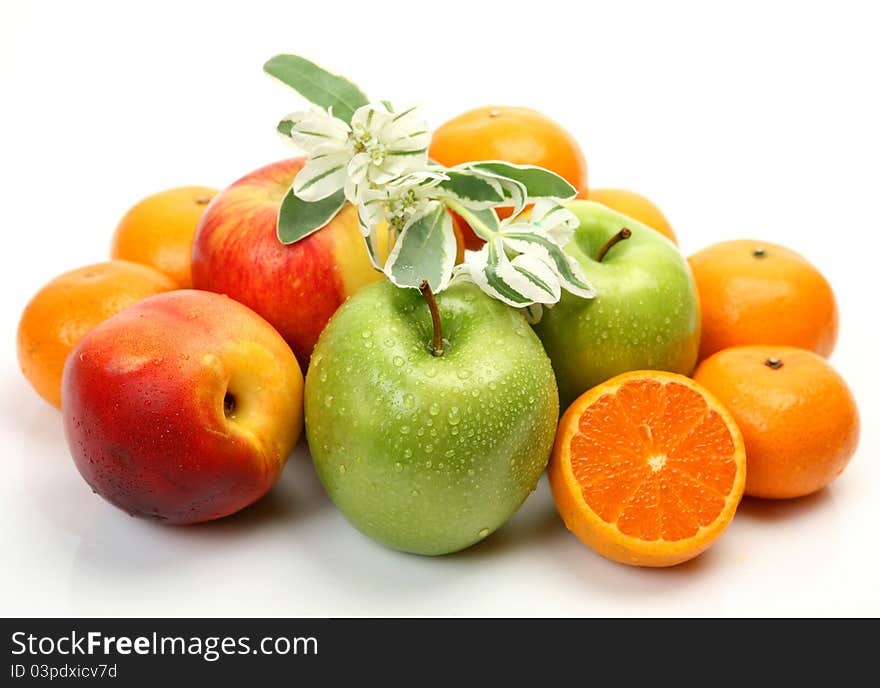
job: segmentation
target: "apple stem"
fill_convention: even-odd
[[[419,290],[425,299],[428,305],[431,314],[433,326],[433,344],[431,348],[432,355],[436,357],[442,356],[444,352],[443,344],[442,329],[438,305],[435,297],[427,280],[423,279],[419,286]]]
[[[624,227],[617,233],[612,236],[602,247],[598,253],[596,259],[599,263],[602,261],[611,248],[621,241],[630,238],[632,233],[629,228]]]

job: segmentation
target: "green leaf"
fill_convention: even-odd
[[[449,283],[455,262],[457,248],[451,218],[444,205],[435,200],[427,204],[424,211],[412,217],[398,237],[385,265],[385,273],[396,286],[417,288],[422,280],[427,280],[435,293],[442,291]]]
[[[515,231],[503,233],[503,240],[512,250],[525,254],[539,255],[555,267],[561,283],[566,290],[584,298],[591,298],[595,297],[595,291],[587,280],[575,259],[570,256],[556,243],[548,237],[535,232],[524,232]]]
[[[273,57],[262,67],[266,73],[278,79],[298,92],[306,99],[324,109],[331,108],[334,116],[350,124],[354,112],[360,107],[369,103],[369,99],[355,84],[343,77],[329,72],[314,63],[299,56],[287,54],[281,54]]]
[[[540,167],[529,165],[517,165],[501,161],[482,161],[474,163],[469,163],[468,167],[480,170],[484,170],[515,181],[524,185],[527,191],[527,196],[531,199],[547,197],[558,198],[565,200],[572,198],[577,194],[577,190],[567,181],[562,177],[550,171]]]
[[[469,208],[482,209],[502,203],[505,198],[504,192],[500,184],[491,177],[482,175],[469,171],[458,171],[450,170],[445,173],[448,179],[441,182],[438,186],[453,195]]]
[[[277,235],[282,244],[291,244],[317,231],[325,226],[332,220],[342,207],[345,201],[343,189],[326,198],[316,202],[307,202],[296,196],[291,187],[287,192],[280,205],[277,223]]]

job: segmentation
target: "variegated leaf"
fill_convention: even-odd
[[[548,265],[531,256],[518,255],[512,261],[507,256],[501,239],[496,238],[482,247],[468,262],[469,277],[487,294],[511,306],[522,307],[537,303],[555,303],[560,298],[560,287],[557,277]]]
[[[368,228],[366,232],[362,231],[363,236],[369,259],[373,267],[380,272],[384,270],[381,262],[380,249],[378,239],[379,225],[374,225]]]
[[[437,184],[441,189],[450,194],[468,208],[481,210],[492,207],[504,202],[505,194],[500,184],[490,176],[467,171],[461,171],[449,170],[446,174],[447,179]]]
[[[564,246],[570,241],[579,225],[579,220],[572,212],[554,200],[545,198],[541,198],[536,201],[527,220],[528,225],[537,227],[546,232],[547,236],[560,246]]]
[[[496,205],[512,208],[512,216],[516,216],[520,214],[527,203],[528,195],[526,187],[520,182],[514,179],[508,178],[490,171],[471,167],[474,163],[469,163],[459,167],[469,170],[471,173],[476,174],[489,181],[493,181],[501,186],[504,198],[502,202]]]
[[[537,229],[530,232],[516,231],[516,224],[504,230],[502,235],[504,244],[519,253],[535,255],[553,267],[558,275],[563,288],[576,295],[586,298],[591,298],[595,297],[595,291],[588,281],[576,260],[570,256],[555,242]]]
[[[577,194],[577,189],[559,175],[543,168],[531,165],[518,165],[501,161],[481,161],[473,163],[469,163],[469,167],[489,172],[518,182],[526,188],[528,198],[532,199],[543,198],[559,198],[565,200],[572,198]]]
[[[437,201],[431,201],[419,212],[411,217],[397,238],[386,263],[384,272],[393,283],[399,287],[417,288],[422,280],[427,280],[435,294],[446,288],[450,281],[455,261],[457,247],[451,217],[443,204]]]
[[[500,230],[501,224],[495,211],[493,208],[487,208],[482,210],[472,209],[465,207],[454,208],[470,226],[477,235],[486,241],[491,240]]]

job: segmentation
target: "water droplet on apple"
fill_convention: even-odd
[[[420,427],[417,430],[416,434],[420,437],[424,435],[425,431],[424,428]]]
[[[372,335],[372,331],[370,330],[364,330],[361,334],[362,338],[367,339],[368,339],[373,336]]]
[[[457,406],[453,406],[448,413],[447,420],[449,424],[454,426],[459,424],[461,419],[460,416],[459,409]]]
[[[390,348],[395,346],[395,342],[392,338],[387,338],[383,341],[385,346]]]
[[[344,475],[346,473],[347,469],[345,465],[341,464],[340,464],[338,468],[340,475]]]
[[[410,426],[405,424],[405,425],[400,426],[399,430],[401,434],[405,434],[403,435],[409,434],[411,429]]]
[[[481,538],[485,538],[489,533],[490,532],[488,528],[483,528],[478,532],[478,536]]]
[[[396,367],[400,367],[404,365],[405,361],[401,356],[394,356],[392,360],[392,361],[395,366]]]
[[[458,379],[462,380],[466,380],[467,379],[471,376],[471,372],[470,371],[465,369],[466,370],[462,370],[458,371],[457,375]]]
[[[403,398],[404,405],[408,408],[413,408],[415,404],[415,400],[412,394],[406,393]]]
[[[432,466],[433,465],[431,460],[427,460],[425,463],[425,467],[430,469]]]
[[[434,378],[436,376],[437,372],[436,368],[430,367],[425,372],[426,377],[430,378]]]
[[[332,405],[333,401],[333,395],[329,395],[325,397],[324,402],[325,406],[329,409]]]
[[[416,497],[420,496],[418,490],[414,489],[411,492],[411,496]]]
[[[433,451],[433,445],[429,444],[427,444],[424,449],[425,452],[428,453],[432,453]]]
[[[488,384],[489,389],[494,391],[495,390],[497,389],[497,385],[494,381],[490,381]]]
[[[327,378],[327,372],[322,370],[319,376],[320,381],[322,382],[326,382]]]
[[[411,458],[413,453],[411,449],[407,448],[406,448],[403,453],[404,458]]]
[[[402,464],[399,462],[394,463],[394,468],[396,472],[402,472],[403,468]]]
[[[439,414],[440,410],[440,406],[436,403],[432,403],[429,408],[429,412],[431,416],[435,416]]]

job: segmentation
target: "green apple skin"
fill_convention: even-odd
[[[563,409],[588,389],[618,374],[633,370],[664,370],[689,375],[696,365],[700,338],[700,311],[697,291],[688,263],[672,242],[644,224],[595,202],[574,201],[565,205],[579,218],[580,224],[565,250],[579,262],[598,295],[587,300],[564,291],[559,303],[545,312],[535,328],[554,367]],[[595,259],[604,243],[625,227],[631,230],[631,236],[612,247],[600,263]]]
[[[391,548],[429,556],[455,552],[478,542],[502,525],[533,491],[552,451],[558,413],[558,396],[552,367],[537,337],[521,314],[482,293],[474,284],[457,283],[437,296],[446,344],[444,355],[435,358],[429,349],[433,334],[429,308],[418,290],[397,288],[385,280],[364,288],[339,309],[321,335],[310,362],[305,384],[305,413],[308,442],[318,476],[332,500],[351,523],[369,537]]]

